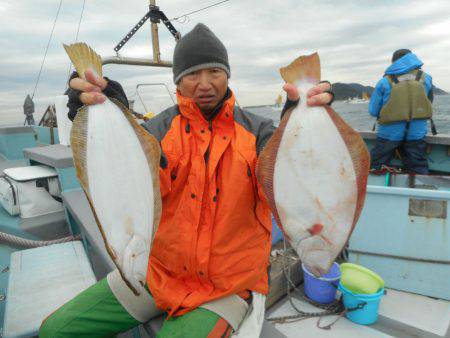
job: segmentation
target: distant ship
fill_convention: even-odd
[[[369,102],[370,98],[369,94],[367,92],[363,92],[362,94],[362,98],[355,97],[353,98],[349,98],[347,99],[347,103],[354,104],[358,104],[365,103]]]
[[[275,101],[275,107],[281,107],[283,99],[282,98],[281,94],[279,94]]]

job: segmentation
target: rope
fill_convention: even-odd
[[[45,241],[27,239],[9,234],[8,233],[0,232],[0,242],[5,242],[9,244],[16,245],[23,247],[32,248],[47,246],[49,245],[69,242],[82,239],[80,236],[70,236],[58,239]]]
[[[40,68],[35,85],[32,96],[30,97],[33,99],[38,85],[43,68],[48,51],[51,41],[54,31],[56,24],[60,11],[62,4],[62,0],[60,0],[57,12],[54,20],[53,25],[49,39],[46,47],[45,52]]]
[[[224,0],[219,2],[218,2],[202,8],[196,10],[182,15],[178,17],[174,17],[174,18],[168,20],[169,22],[172,21],[176,21],[180,23],[184,23],[188,20],[188,16],[195,13],[200,12],[207,9],[221,4],[227,2],[231,0]],[[183,18],[183,21],[178,21]]]
[[[304,295],[304,291],[299,289],[292,281],[290,278],[291,275],[290,264],[286,264],[287,254],[286,242],[284,238],[283,263],[283,272],[287,282],[287,294],[290,304],[297,313],[297,314],[285,316],[269,318],[266,320],[277,323],[290,323],[303,320],[310,318],[319,317],[317,325],[319,328],[326,329],[330,329],[331,327],[337,320],[330,324],[325,326],[319,326],[321,318],[325,316],[335,315],[339,315],[338,319],[344,315],[346,311],[340,301],[336,300],[333,303],[326,305],[315,302]],[[291,287],[302,299],[302,300],[318,308],[322,309],[322,311],[314,312],[306,312],[299,309],[293,302],[291,292]]]
[[[78,41],[79,33],[82,20],[84,12],[85,6],[85,0],[83,0],[82,8],[78,24],[75,40],[75,44]],[[72,64],[69,60],[69,68],[67,77],[66,86],[68,86],[68,81],[71,75],[72,65]]]

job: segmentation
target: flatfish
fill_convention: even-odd
[[[82,107],[78,112],[74,121],[71,133],[71,143],[74,162],[78,178],[89,202],[104,241],[106,249],[127,284],[136,295],[140,293],[145,283],[149,256],[152,241],[159,223],[161,212],[161,203],[159,177],[160,147],[158,141],[137,123],[129,110],[117,101],[106,99],[105,103]],[[89,47],[82,42],[68,46],[64,46],[78,73],[82,78],[87,69],[91,69],[97,76],[102,76],[101,58]]]
[[[306,103],[306,92],[320,81],[320,58],[316,53],[308,56],[301,56],[288,66],[279,70],[285,82],[297,85],[301,97],[298,106],[287,111],[275,132],[260,155],[257,164],[257,176],[273,213],[285,236],[299,255],[302,261],[313,274],[319,276],[327,272],[337,256],[347,243],[363,207],[370,161],[368,151],[362,137],[354,130],[329,106],[309,107]]]

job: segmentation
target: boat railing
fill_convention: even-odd
[[[139,90],[141,88],[145,86],[157,86],[164,87],[168,94],[170,98],[174,105],[176,104],[176,103],[168,87],[165,83],[141,83],[136,85],[136,94],[145,110],[145,112],[149,112],[149,110],[146,105],[142,96]]]
[[[450,134],[440,134],[436,135],[428,135],[425,137],[425,141],[429,144],[449,145],[450,147]],[[377,132],[373,131],[358,131],[361,136],[366,140],[375,140],[377,137]]]

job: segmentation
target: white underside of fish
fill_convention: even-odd
[[[147,158],[137,134],[122,110],[108,99],[102,104],[86,107],[84,112],[78,112],[84,116],[76,116],[84,121],[75,127],[80,128],[84,125],[86,135],[82,137],[85,151],[81,172],[85,177],[84,187],[94,211],[108,251],[125,279],[138,293],[145,283],[150,249],[153,236],[155,195],[159,198],[159,191],[155,193],[153,173],[149,166]]]
[[[119,102],[107,99],[103,104],[85,106],[78,110],[71,131],[71,141],[74,163],[80,183],[88,199],[105,243],[108,253],[116,265],[123,279],[135,294],[139,294],[145,283],[150,250],[154,234],[159,223],[161,211],[161,202],[159,181],[160,143],[136,122],[130,111]],[[64,47],[80,77],[86,81],[87,70],[99,77],[103,77],[101,57],[85,43],[79,42]]]
[[[311,266],[319,264],[326,270],[332,260],[339,252],[346,241],[353,224],[357,198],[356,177],[349,151],[340,134],[325,108],[321,107],[306,107],[306,97],[302,97],[300,104],[292,112],[283,134],[278,151],[274,171],[274,197],[279,216],[284,230],[291,239],[291,243],[304,263]],[[309,230],[315,227],[324,226],[319,234],[312,235]],[[311,86],[305,82],[299,89],[301,93],[306,93]]]

